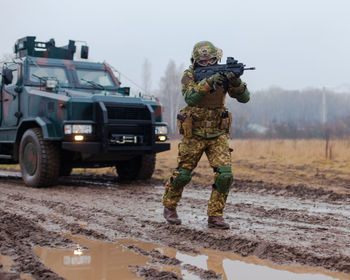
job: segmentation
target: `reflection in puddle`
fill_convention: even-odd
[[[134,265],[145,266],[149,258],[135,253],[115,243],[98,241],[76,236],[73,237],[70,237],[73,241],[79,244],[76,248],[70,249],[55,249],[43,247],[36,247],[34,250],[37,255],[41,258],[44,264],[59,275],[67,279],[82,279],[86,280],[105,279],[143,279],[138,277],[131,271],[134,269],[127,266]],[[81,246],[89,248],[84,250]]]
[[[212,270],[218,274],[222,274],[224,280],[231,279],[260,279],[307,280],[350,279],[350,275],[342,273],[336,273],[316,268],[287,266],[279,266],[253,256],[247,257],[242,257],[236,254],[204,249],[200,249],[200,254],[193,254],[186,252],[181,252],[171,248],[148,242],[131,239],[118,239],[117,243],[97,241],[78,236],[70,236],[68,237],[78,244],[76,248],[68,249],[54,249],[41,247],[37,247],[33,250],[42,260],[44,264],[59,275],[67,279],[121,279],[125,280],[132,279],[142,279],[133,272],[134,268],[128,266],[148,266],[163,271],[170,271],[180,276],[186,280],[194,280],[201,279],[198,273],[184,265],[189,264],[203,270]],[[149,251],[156,250],[167,257],[179,259],[182,263],[178,266],[166,265],[152,265],[146,263],[151,260],[124,247],[129,245],[133,245],[145,251]]]
[[[291,280],[312,280],[335,279],[335,278],[319,274],[306,274],[308,273],[297,274],[293,272],[287,271],[268,268],[267,267],[253,264],[242,263],[241,261],[234,261],[227,259],[223,259],[223,268],[227,275],[233,275],[236,279],[245,280],[255,279],[264,280],[276,279]],[[233,277],[229,277],[228,279],[233,279]]]
[[[175,257],[179,260],[183,262],[185,264],[190,264],[202,269],[207,270],[207,262],[208,256],[204,255],[201,255],[193,256],[183,253],[177,252]]]
[[[200,254],[192,254],[185,252],[180,252],[172,248],[167,247],[148,242],[131,239],[121,239],[117,241],[125,245],[134,245],[146,251],[156,250],[169,257],[176,258],[182,262],[182,265],[189,264],[207,270],[213,270],[217,274],[223,274],[223,280],[229,280],[233,279],[246,280],[256,279],[263,280],[272,280],[276,279],[291,280],[332,280],[330,279],[350,280],[350,274],[333,272],[317,268],[296,266],[280,266],[265,260],[260,259],[254,256],[244,257],[233,253],[204,249],[199,249]],[[186,278],[187,272],[182,270],[182,277],[185,279],[198,279],[193,276]]]

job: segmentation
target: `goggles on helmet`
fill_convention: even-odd
[[[217,63],[217,59],[216,57],[212,57],[212,58],[205,60],[200,60],[196,62],[199,66],[208,66],[213,65]]]

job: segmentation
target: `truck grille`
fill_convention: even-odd
[[[123,104],[109,103],[105,102],[104,105],[107,112],[107,120],[100,119],[104,123],[104,127],[101,126],[101,135],[108,140],[110,145],[137,146],[148,146],[152,145],[154,136],[154,128],[152,122],[152,114],[148,106],[141,104]],[[133,139],[137,139],[137,141],[130,141]],[[102,108],[100,105],[96,108]]]
[[[107,111],[109,120],[110,119],[133,120],[149,120],[151,119],[151,115],[147,107],[122,107],[106,106]]]
[[[115,126],[110,126],[110,129],[111,133],[118,134],[122,134],[129,135],[127,134],[140,135],[144,135],[151,130],[151,126],[144,126],[138,125],[140,126],[135,125],[125,126],[121,126],[113,125]]]

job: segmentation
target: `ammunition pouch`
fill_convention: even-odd
[[[232,116],[231,112],[227,111],[228,110],[223,111],[221,115],[216,115],[212,114],[211,109],[206,116],[200,116],[200,118],[205,118],[202,120],[194,120],[191,112],[182,110],[177,115],[177,125],[178,133],[187,137],[192,137],[193,133],[192,131],[201,128],[208,128],[219,129],[225,131],[226,133],[230,133],[232,124]],[[196,117],[196,113],[194,111],[194,117]],[[209,120],[205,119],[208,118]]]
[[[193,129],[202,128],[215,128],[219,127],[219,122],[217,121],[211,120],[213,121],[204,120],[202,121],[194,121],[193,124]]]
[[[232,173],[231,166],[224,166],[220,167],[214,168],[214,171],[219,173],[219,174],[216,178],[215,183],[213,186],[218,192],[223,194],[226,195],[229,193],[229,190],[233,182],[233,178]]]
[[[182,113],[180,110],[180,112],[177,116],[177,123],[178,133],[185,136],[186,137],[192,137],[193,122],[192,117],[192,116],[186,113]]]
[[[181,168],[179,168],[179,172],[181,172],[174,178],[175,177],[171,177],[171,184],[174,189],[180,189],[190,182],[191,180],[191,173],[192,171],[187,169]]]
[[[232,116],[231,112],[227,111],[224,111],[222,114],[222,116],[220,124],[220,128],[221,130],[225,130],[228,133],[230,133],[232,126]]]

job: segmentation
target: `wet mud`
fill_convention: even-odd
[[[7,270],[0,262],[0,279],[18,279],[19,274],[29,274],[35,279],[65,279],[64,275],[45,263],[35,248],[47,248],[61,250],[74,250],[79,242],[70,236],[80,236],[100,242],[112,242],[137,255],[147,259],[144,263],[130,263],[128,267],[137,278],[144,279],[231,279],[228,273],[234,264],[221,260],[221,270],[214,266],[208,267],[184,262],[179,255],[167,253],[156,248],[147,248],[135,241],[129,243],[122,241],[130,239],[148,242],[176,250],[183,255],[196,255],[205,254],[205,250],[234,254],[241,257],[243,262],[252,257],[262,260],[277,266],[289,266],[311,268],[331,279],[350,279],[350,195],[346,193],[337,193],[328,190],[326,185],[322,188],[314,188],[308,185],[269,184],[261,181],[236,180],[229,196],[225,213],[225,219],[231,226],[231,230],[223,231],[207,228],[206,208],[211,189],[209,184],[190,183],[185,189],[178,210],[183,222],[180,226],[165,224],[162,215],[161,197],[163,193],[163,181],[153,180],[122,184],[114,176],[73,176],[60,179],[58,186],[44,189],[35,189],[26,187],[15,173],[2,175],[0,182],[0,255],[12,257],[13,262]],[[81,243],[83,250],[92,249]]]

